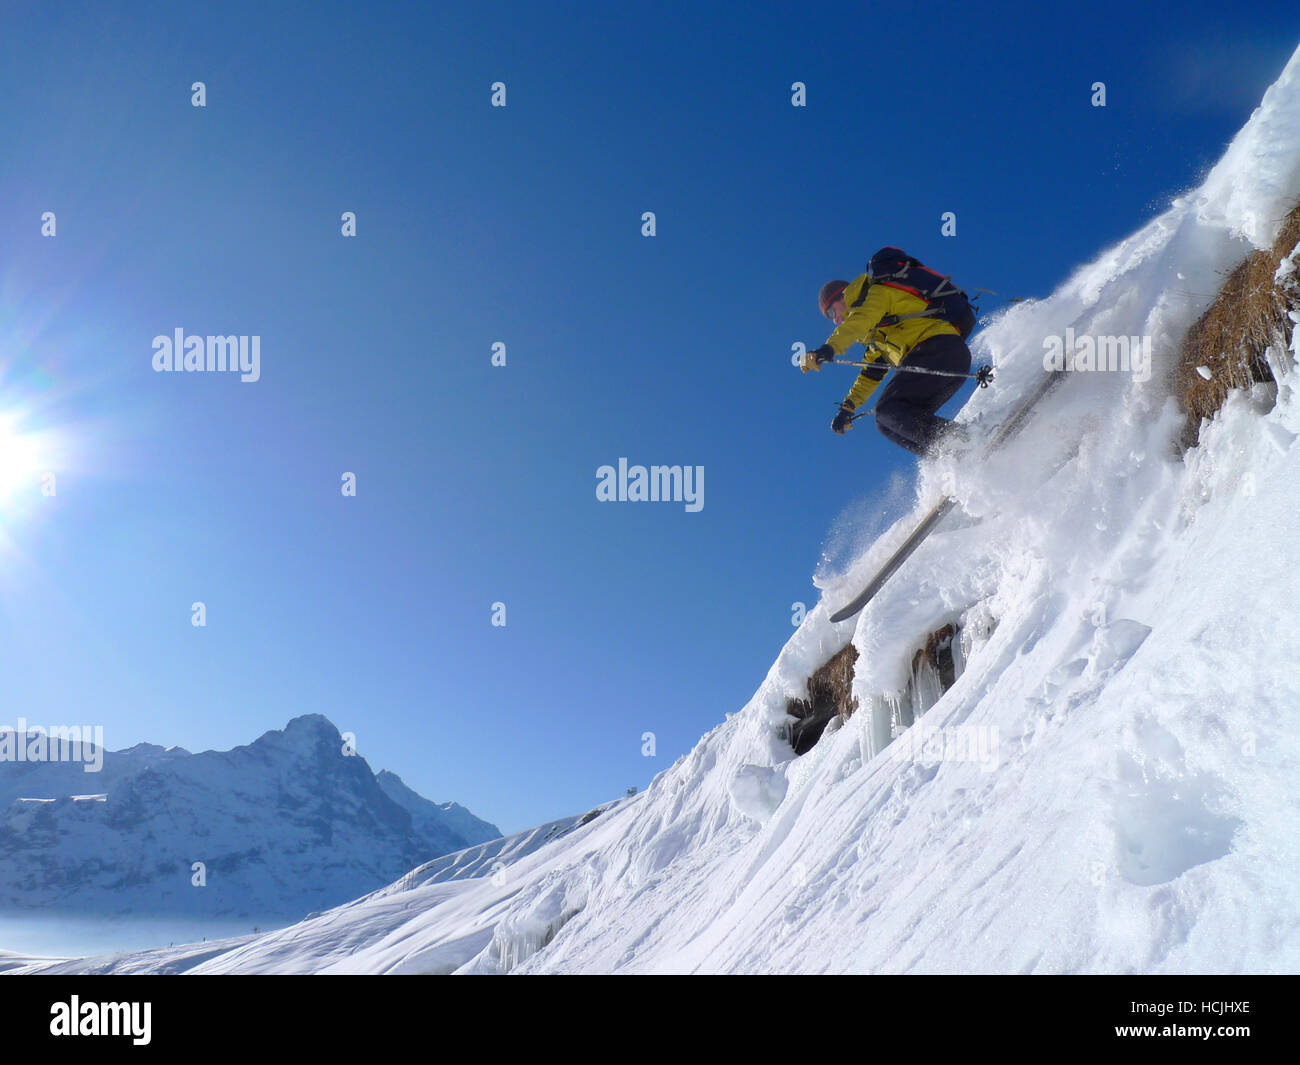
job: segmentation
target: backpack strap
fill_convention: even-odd
[[[871,286],[875,284],[884,284],[911,293],[920,297],[920,293],[916,290],[890,280],[903,274],[912,268],[912,263],[920,267],[920,264],[897,248],[886,248],[877,253],[866,265],[866,273],[868,280],[851,306],[858,307],[864,302]],[[885,251],[897,252],[897,257],[902,263],[901,269],[887,273],[872,273],[871,268],[872,263]]]
[[[963,292],[951,282],[950,276],[936,275],[941,277],[940,282],[930,295],[926,296],[917,289],[887,279],[879,282],[889,287],[895,288],[926,300],[928,305],[924,310],[903,315],[887,315],[878,324],[887,328],[902,321],[922,317],[943,317],[942,309],[934,305],[936,301],[946,296]]]
[[[867,281],[862,286],[858,296],[850,306],[854,308],[861,306],[867,297],[869,290],[875,282],[870,273],[869,266],[866,273]]]
[[[906,320],[922,317],[941,317],[938,308],[927,308],[927,309],[909,314],[903,315],[889,315],[884,317],[878,322],[878,326],[888,328]]]
[[[886,315],[877,324],[877,328],[887,328],[906,320],[922,317],[943,318],[943,309],[935,305],[938,300],[950,295],[964,292],[951,281],[950,275],[939,275],[897,248],[889,247],[877,252],[872,261],[876,260],[885,252],[896,252],[896,257],[902,264],[900,269],[886,273],[872,274],[870,261],[867,265],[868,284],[864,285],[859,295],[851,306],[856,307],[863,303],[871,285],[880,284],[903,291],[926,301],[928,306],[920,311],[904,315]],[[917,289],[894,280],[913,269],[920,269],[940,279],[932,292],[927,296]]]

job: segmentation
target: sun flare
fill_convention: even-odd
[[[0,412],[0,502],[6,502],[20,492],[37,490],[36,482],[42,472],[42,457],[37,435],[23,431],[20,419],[11,412]]]

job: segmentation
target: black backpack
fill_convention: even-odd
[[[955,286],[949,278],[925,267],[917,260],[896,247],[888,246],[874,254],[868,265],[871,284],[881,284],[911,293],[927,301],[929,305],[926,310],[907,315],[891,315],[881,320],[881,326],[890,326],[909,318],[926,316],[940,318],[957,328],[963,340],[967,339],[976,326],[976,309],[963,291]],[[866,299],[867,285],[858,300]]]

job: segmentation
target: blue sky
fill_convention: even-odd
[[[831,527],[846,506],[873,507],[893,474],[910,475],[915,462],[863,424],[841,439],[827,427],[852,373],[805,378],[789,365],[791,344],[825,340],[814,294],[829,276],[853,277],[880,244],[896,243],[965,284],[1039,296],[1196,181],[1241,125],[1300,37],[1293,3],[1233,5],[1090,4],[1084,18],[1016,5],[431,5],[249,4],[8,4],[0,47],[0,418],[29,434],[58,491],[49,499],[32,476],[0,497],[0,723],[102,723],[110,748],[146,741],[203,749],[240,745],[302,713],[319,712],[356,735],[361,753],[433,799],[455,799],[509,831],[587,808],[648,781],[751,695],[791,631],[791,603],[817,599],[810,580]],[[261,380],[152,371],[152,337],[176,330],[261,336]],[[595,470],[618,460],[705,467],[705,506],[598,503]],[[957,237],[939,236],[941,212],[957,212]],[[341,212],[356,211],[358,236],[340,236]],[[790,106],[792,82],[806,82],[808,107]],[[191,82],[207,84],[207,107],[190,106]],[[191,602],[207,604],[207,627],[190,625]],[[358,475],[356,498],[339,494],[342,472]],[[1096,80],[1107,83],[1107,107],[1088,104]],[[641,212],[656,212],[657,236],[641,236]],[[507,107],[489,106],[494,81],[506,83]],[[40,235],[45,211],[57,215],[57,237]],[[642,757],[642,733],[656,734],[657,757]],[[507,366],[489,363],[496,341],[507,344]],[[495,601],[506,603],[506,626],[490,625]]]

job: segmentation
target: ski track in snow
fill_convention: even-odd
[[[916,508],[832,583],[783,650],[753,698],[640,793],[581,825],[575,818],[438,860],[393,886],[277,933],[89,960],[0,958],[8,972],[1293,972],[1300,968],[1300,690],[1296,529],[1300,527],[1300,410],[1293,377],[1283,376],[1271,410],[1267,386],[1232,395],[1196,450],[1179,459],[1174,444],[1182,418],[1168,392],[1172,356],[1221,279],[1250,249],[1269,245],[1300,192],[1300,51],[1201,186],[1067,280],[1050,298],[1012,307],[976,336],[975,353],[999,367],[996,387],[975,393],[960,417],[995,427],[1042,373],[1043,337],[1065,332],[1152,337],[1155,373],[1145,385],[1127,374],[1071,374],[1018,436],[975,472],[926,464],[919,477]],[[913,652],[942,623],[979,614],[997,625],[972,645],[958,682],[893,745],[871,709],[904,689]],[[804,695],[804,679],[851,638],[860,652],[854,690],[862,709],[798,760],[778,736],[787,697]],[[832,626],[829,610],[857,590],[943,490],[951,475],[963,504],[857,618]],[[992,763],[908,757],[922,732],[963,726],[998,734]],[[1294,374],[1300,330],[1274,365]]]

